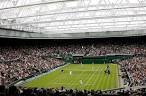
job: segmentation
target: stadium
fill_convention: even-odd
[[[146,96],[146,23],[146,0],[0,0],[0,72],[0,96]]]

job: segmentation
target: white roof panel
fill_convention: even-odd
[[[140,29],[144,29],[146,25],[146,0],[0,0],[0,27],[3,28],[22,30],[30,32],[35,32],[48,34],[61,33],[74,33],[97,32],[112,31],[116,31],[120,30],[120,31]]]

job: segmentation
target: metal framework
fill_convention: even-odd
[[[146,0],[0,0],[0,28],[14,29],[19,30],[31,32],[35,32],[48,34],[65,33],[76,33],[95,32],[116,31],[136,30],[145,29],[146,27]]]

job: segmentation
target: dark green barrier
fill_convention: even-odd
[[[92,57],[86,56],[87,57],[83,56],[79,57],[80,56],[76,57],[76,56],[73,57],[75,61],[76,60],[78,59],[76,58],[81,58],[77,60],[80,60],[79,62],[83,64],[93,64],[91,63],[98,64],[111,63],[115,61],[115,60],[119,60],[126,59],[133,56],[134,55],[106,55],[104,56],[96,56]]]

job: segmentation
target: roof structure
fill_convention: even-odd
[[[110,31],[119,31],[140,30],[145,30],[146,28],[146,0],[0,0],[0,28],[2,28],[18,30],[22,31],[39,33],[44,34],[60,34],[64,33],[66,34],[73,33],[71,34],[78,33],[87,33],[91,32],[94,33],[98,33]]]

